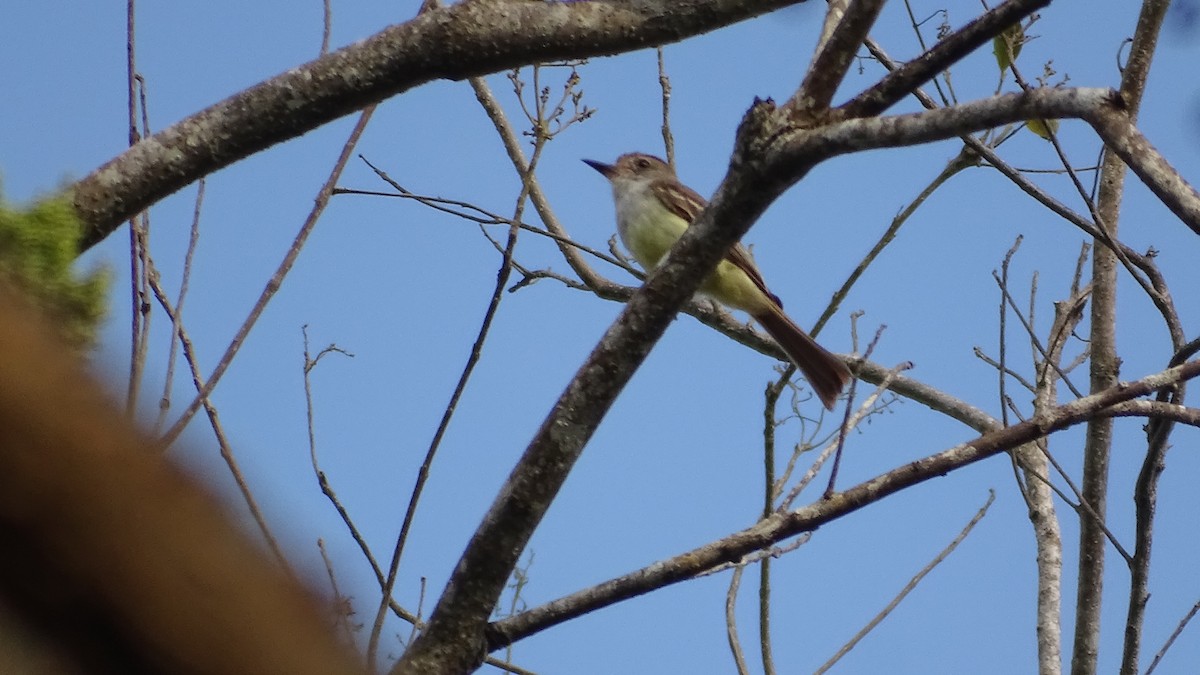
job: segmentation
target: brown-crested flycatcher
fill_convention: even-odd
[[[652,270],[705,207],[707,203],[699,194],[682,184],[668,164],[655,156],[639,153],[621,155],[612,165],[590,160],[582,160],[610,180],[616,207],[618,233],[624,245],[647,271]],[[749,313],[783,349],[808,380],[825,407],[832,410],[837,398],[852,376],[844,363],[823,348],[784,314],[781,301],[769,291],[759,271],[742,244],[736,244],[702,285],[699,290],[726,305]]]

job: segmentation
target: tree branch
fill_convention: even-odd
[[[1142,402],[1131,400],[1200,375],[1200,359],[1056,407],[1025,422],[981,435],[975,439],[891,470],[830,497],[793,511],[773,515],[744,530],[714,542],[492,624],[488,632],[488,649],[499,648],[552,626],[595,610],[669,585],[690,579],[718,565],[736,562],[746,555],[794,536],[811,531],[900,491],[1086,421],[1098,415],[1104,415],[1112,408],[1124,414],[1146,414],[1149,408],[1137,409]],[[1131,409],[1126,402],[1140,404]]]
[[[812,111],[826,111],[838,87],[842,82],[855,57],[858,48],[866,38],[884,4],[883,0],[850,0],[847,6],[839,2],[830,2],[825,26],[831,29],[827,38],[823,37],[801,85],[788,104],[802,114]]]
[[[74,185],[75,206],[85,230],[80,247],[86,250],[114,231],[121,222],[195,180],[278,143],[300,135],[357,110],[436,79],[463,79],[533,62],[604,55],[677,41],[796,3],[801,0],[647,0],[640,2],[499,2],[463,2],[425,12],[411,20],[246,89],[142,141]]]
[[[1111,109],[1112,91],[1099,89],[1032,90],[947,109],[874,120],[849,120],[812,129],[794,129],[787,110],[778,110],[769,102],[756,102],[740,125],[730,168],[710,205],[631,299],[554,406],[471,539],[431,617],[429,625],[408,650],[393,672],[460,672],[477,666],[486,654],[483,628],[514,564],[592,434],[621,390],[667,327],[674,314],[733,243],[741,239],[768,205],[820,161],[851,150],[912,144],[940,139],[1023,119],[1098,115]]]
[[[1050,4],[1050,0],[1009,0],[984,14],[940,41],[933,47],[917,58],[895,69],[877,83],[860,94],[839,109],[849,117],[866,117],[880,114],[911,93],[918,87],[993,38],[1006,28],[1018,22],[1035,11]]]
[[[761,173],[762,163],[745,160],[747,139],[758,138],[767,119],[776,111],[773,105],[759,102],[749,111],[739,131],[733,166],[707,208],[630,300],[564,391],[514,469],[468,545],[431,616],[428,627],[410,647],[392,672],[461,672],[477,666],[486,654],[484,632],[487,619],[516,561],[591,436],[613,402],[670,323],[677,309],[688,299],[729,248],[743,236],[784,186]]]

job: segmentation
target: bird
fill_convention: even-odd
[[[616,210],[617,230],[623,244],[642,267],[650,272],[705,208],[707,201],[679,180],[671,166],[657,156],[638,152],[622,154],[613,164],[587,159],[582,160],[610,181]],[[727,306],[747,312],[779,345],[808,381],[825,408],[831,410],[851,377],[850,371],[840,359],[822,347],[784,313],[782,302],[769,289],[747,250],[739,243],[734,246],[700,287],[700,291]]]

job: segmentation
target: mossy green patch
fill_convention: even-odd
[[[73,267],[78,256],[81,224],[75,213],[69,193],[64,192],[39,200],[27,208],[19,208],[7,203],[0,194],[0,278],[24,292],[46,312],[68,342],[80,349],[87,349],[94,341],[97,329],[106,312],[110,275],[106,268],[100,268],[78,275]]]

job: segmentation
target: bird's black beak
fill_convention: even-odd
[[[616,168],[612,165],[588,159],[583,159],[582,161],[587,164],[607,178],[611,178]]]

